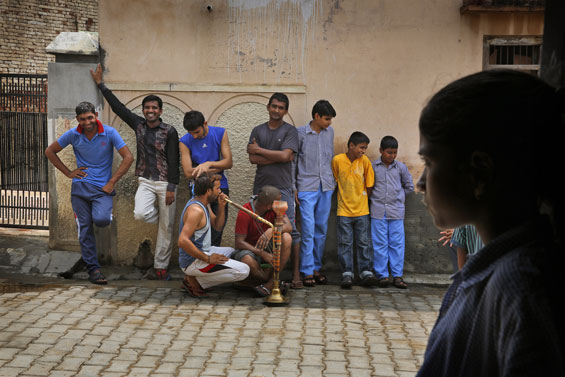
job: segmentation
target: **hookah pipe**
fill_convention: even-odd
[[[273,235],[275,230],[275,226],[270,222],[261,217],[252,211],[251,211],[244,207],[232,201],[227,197],[225,197],[226,202],[243,211],[250,215],[255,219],[266,224],[273,229]]]
[[[284,215],[288,207],[287,201],[274,201],[272,208],[276,215],[275,225],[259,216],[255,213],[240,205],[232,201],[226,197],[225,199],[228,203],[252,216],[255,219],[266,224],[272,228],[273,232],[273,256],[274,278],[274,287],[271,293],[265,300],[265,304],[270,305],[285,305],[288,301],[281,293],[279,285],[280,263],[280,253],[282,240],[281,231],[284,224]]]
[[[274,201],[272,208],[276,215],[275,226],[273,229],[273,240],[274,244],[273,253],[274,279],[274,287],[271,293],[267,298],[265,302],[268,305],[276,306],[277,305],[285,305],[288,301],[281,293],[279,285],[280,263],[280,255],[282,239],[282,230],[284,223],[284,215],[288,207],[287,201]]]

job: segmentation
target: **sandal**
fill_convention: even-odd
[[[407,284],[404,282],[402,277],[394,277],[393,281],[393,285],[397,288],[401,289],[405,289],[408,288]]]
[[[290,286],[291,289],[303,289],[304,287],[302,280],[292,280]]]
[[[266,297],[270,295],[271,293],[271,291],[262,284],[261,285],[255,286],[253,289],[259,297]]]
[[[385,288],[389,286],[391,282],[389,278],[387,277],[382,277],[384,278],[380,278],[378,282],[378,286],[382,288]]]
[[[194,298],[207,298],[209,297],[205,292],[204,290],[198,290],[190,285],[184,278],[182,281],[181,288],[189,295]]]
[[[315,286],[316,282],[315,278],[314,277],[310,275],[311,276],[305,276],[302,281],[303,281],[303,285],[307,287],[311,287]]]
[[[99,271],[101,270],[96,270],[89,273],[89,277],[88,279],[91,283],[101,285],[106,285],[107,283],[107,281],[103,274]]]
[[[319,285],[325,285],[328,283],[328,279],[327,278],[324,274],[318,273],[319,274],[314,274],[315,283]]]

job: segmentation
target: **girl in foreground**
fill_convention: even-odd
[[[563,244],[560,238],[565,234],[563,220],[563,193],[557,182],[563,171],[563,152],[560,148],[564,140],[565,96],[540,80],[526,73],[504,70],[492,70],[471,75],[453,82],[434,95],[422,112],[420,120],[420,152],[426,167],[417,185],[424,194],[424,201],[439,228],[452,228],[465,224],[474,224],[486,245],[454,277],[454,281],[445,295],[437,321],[429,339],[424,361],[417,376],[565,376],[563,350],[564,311],[561,307],[563,284]]]

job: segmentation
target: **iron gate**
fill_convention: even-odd
[[[47,160],[44,155],[44,151],[47,145],[47,75],[7,74],[0,74],[0,227],[36,228],[48,229],[49,223],[49,201]]]

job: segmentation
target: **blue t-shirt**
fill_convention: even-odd
[[[208,161],[219,161],[221,158],[221,143],[225,130],[226,129],[220,127],[208,126],[208,133],[203,139],[196,139],[188,133],[181,137],[179,141],[183,143],[190,151],[193,164],[195,166]],[[221,176],[221,188],[228,188],[228,182],[223,171],[219,172]]]
[[[87,176],[83,178],[73,178],[73,182],[86,182],[99,187],[103,187],[110,179],[112,174],[113,152],[114,147],[117,151],[127,145],[115,129],[98,121],[98,133],[90,140],[83,134],[80,126],[67,131],[57,140],[61,148],[65,148],[69,144],[73,146],[76,159],[77,167],[86,167]]]

